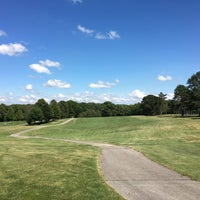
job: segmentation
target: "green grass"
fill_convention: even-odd
[[[9,137],[9,135],[17,131],[24,130],[32,127],[25,126],[23,121],[19,123],[10,123],[6,126],[2,123],[0,123],[0,200],[7,200],[69,200],[67,199],[82,200],[97,199],[118,200],[122,198],[106,185],[101,175],[101,171],[99,169],[99,162],[100,150],[91,146],[68,143],[60,141],[50,141],[38,139],[18,139]],[[41,129],[43,132],[46,128]]]
[[[195,180],[200,180],[200,118],[185,118],[163,117],[149,117],[140,116],[136,117],[121,117],[99,118],[86,118],[76,119],[72,122],[63,126],[57,126],[36,131],[27,134],[45,136],[49,137],[70,139],[77,140],[83,140],[101,142],[127,146],[131,147],[143,153],[151,159],[180,173],[189,176]]]
[[[50,200],[75,199],[79,200],[98,199],[103,199],[113,200],[122,198],[107,186],[103,179],[99,167],[100,149],[87,145],[80,145],[58,141],[51,141],[39,139],[20,139],[8,137],[11,134],[23,130],[29,129],[34,127],[26,126],[24,122],[11,122],[4,126],[4,123],[0,123],[0,199],[3,200]],[[200,119],[186,118],[160,117],[149,117],[140,116],[136,117],[87,118],[76,119],[68,124],[61,126],[56,126],[58,122],[53,123],[44,128],[27,133],[25,135],[37,135],[56,138],[61,138],[92,141],[109,143],[131,147],[143,153],[153,160],[192,178],[196,180],[200,180]]]

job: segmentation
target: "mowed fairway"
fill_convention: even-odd
[[[143,153],[148,157],[157,162],[184,175],[190,176],[193,180],[200,180],[200,118],[186,118],[164,117],[151,117],[137,116],[135,117],[120,117],[98,118],[85,118],[77,119],[63,126],[59,126],[51,127],[27,133],[27,135],[37,136],[36,135],[55,138],[62,138],[76,140],[80,140],[100,142],[109,143],[131,147]]]
[[[100,169],[99,168],[100,150],[94,147],[85,145],[80,145],[58,141],[50,141],[38,139],[25,139],[11,138],[10,135],[21,130],[29,129],[34,127],[25,126],[25,124],[20,122],[21,123],[10,123],[6,126],[0,122],[0,200],[61,200],[73,199],[82,200],[95,199],[105,199],[109,200],[111,199],[118,200],[122,198],[107,186],[102,178]],[[40,130],[41,132],[45,130],[45,128]]]

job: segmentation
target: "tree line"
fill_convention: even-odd
[[[10,105],[0,104],[0,121],[15,121],[26,120],[29,125],[37,123],[48,123],[49,121],[66,118],[75,117],[101,117],[118,116],[141,115],[151,115],[172,114],[179,113],[183,116],[188,113],[198,114],[200,117],[200,72],[195,73],[188,80],[186,85],[179,85],[175,88],[174,93],[174,98],[171,100],[167,100],[167,95],[161,92],[158,96],[152,95],[148,95],[143,98],[141,102],[133,105],[123,105],[115,104],[111,102],[107,101],[103,103],[79,103],[71,100],[67,101],[63,101],[57,102],[55,99],[48,103],[43,99],[39,99],[35,104],[21,105],[16,104]]]

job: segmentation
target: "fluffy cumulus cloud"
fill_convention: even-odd
[[[119,39],[120,37],[120,36],[117,31],[111,30],[109,32],[105,33],[104,34],[100,32],[96,32],[95,30],[89,29],[83,26],[79,25],[78,24],[77,28],[79,31],[85,34],[95,38],[95,39],[102,40],[112,40]]]
[[[57,97],[62,99],[66,97],[64,94],[60,93],[57,95],[59,96]]]
[[[5,31],[1,30],[0,31],[0,38],[2,36],[6,36],[7,35]]]
[[[33,64],[29,65],[30,68],[31,69],[38,73],[42,73],[51,74],[50,70],[46,67],[39,64]]]
[[[11,92],[9,93],[5,96],[0,96],[0,103],[11,104],[33,104],[39,99],[44,97],[39,97],[33,94],[30,95],[18,96]]]
[[[6,102],[6,98],[2,96],[0,96],[0,102],[2,103]]]
[[[52,61],[48,59],[44,60],[46,61],[42,61],[42,60],[38,62],[43,66],[50,67],[54,67],[59,68],[60,67],[60,63],[55,61]]]
[[[9,44],[1,44],[0,47],[0,54],[4,55],[13,56],[19,55],[23,53],[28,51],[26,47],[19,43],[11,43]]]
[[[41,98],[34,95],[26,95],[18,98],[18,102],[23,103],[28,103],[33,104],[39,99]]]
[[[135,90],[133,90],[130,94],[129,92],[129,97],[131,97],[133,101],[141,101],[143,98],[144,97],[146,96],[146,93],[137,89]]]
[[[38,73],[42,73],[51,74],[51,71],[47,68],[52,67],[59,68],[61,64],[60,63],[56,61],[52,61],[48,59],[43,61],[41,60],[38,62],[40,63],[34,64],[29,65],[30,69],[31,69],[37,72]]]
[[[167,97],[168,100],[172,100],[174,97],[174,93],[168,93],[166,97]]]
[[[158,75],[157,79],[160,81],[171,81],[173,79],[171,78],[173,77],[169,76]]]
[[[68,83],[64,82],[60,80],[55,79],[51,79],[50,81],[49,79],[45,85],[50,87],[65,88],[66,89],[71,87],[72,86]]]
[[[89,102],[98,103],[102,103],[106,101],[109,101],[118,104],[131,104],[133,103],[131,99],[130,98],[126,98],[113,94],[105,93],[101,94],[97,94],[93,92],[88,91],[84,91],[86,92],[77,93],[69,95],[65,95],[61,93],[60,92],[57,96],[53,97],[58,100],[57,101],[63,100],[68,101],[66,100],[71,100],[79,102]]]
[[[33,90],[33,88],[32,84],[27,84],[25,87],[25,89],[29,91],[32,90]]]
[[[104,88],[110,88],[114,87],[118,82],[119,84],[119,80],[114,81],[116,82],[109,82],[99,81],[96,83],[92,83],[88,86],[91,88],[95,88],[97,89]]]

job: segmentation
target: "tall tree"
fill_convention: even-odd
[[[181,115],[184,116],[185,112],[185,111],[190,110],[190,92],[187,87],[186,87],[183,85],[178,85],[175,90],[174,93],[174,99],[176,102],[177,108],[181,111]]]
[[[160,92],[158,96],[159,100],[158,98],[159,106],[159,111],[161,115],[162,115],[162,114],[167,112],[167,107],[166,94],[165,94],[161,92]]]
[[[106,117],[111,116],[116,116],[116,107],[112,102],[108,101],[107,101],[103,103],[102,106],[102,112],[101,110],[102,116]]]
[[[4,104],[0,104],[0,120],[2,123],[5,119],[6,115],[6,105]]]
[[[16,121],[16,117],[15,112],[12,105],[10,107],[9,105],[7,110],[6,117],[6,121]]]
[[[187,82],[188,86],[188,88],[191,92],[192,100],[193,106],[194,104],[194,110],[195,108],[198,112],[200,117],[200,71],[198,72],[197,73],[192,75],[188,80]]]
[[[67,118],[68,118],[69,114],[67,103],[64,101],[60,101],[58,104],[60,108],[61,112],[61,117],[62,119]]]
[[[143,114],[146,115],[156,115],[160,114],[160,111],[159,98],[153,95],[148,95],[144,97],[141,103],[142,108],[143,110]]]
[[[29,125],[37,123],[42,123],[42,122],[44,118],[43,113],[40,107],[36,105],[34,105],[34,106],[29,112],[27,116],[26,121]]]
[[[46,124],[47,123],[50,121],[51,117],[51,112],[49,104],[43,99],[39,99],[36,103],[35,105],[39,107],[42,111],[43,115],[43,120]]]
[[[69,116],[67,117],[78,117],[78,115],[80,112],[80,108],[79,103],[78,103],[74,101],[70,100],[66,102],[68,110],[68,112]]]
[[[59,106],[57,102],[55,101],[57,100],[52,100],[50,103],[51,114],[51,118],[54,120],[62,118],[61,117],[61,111]]]

